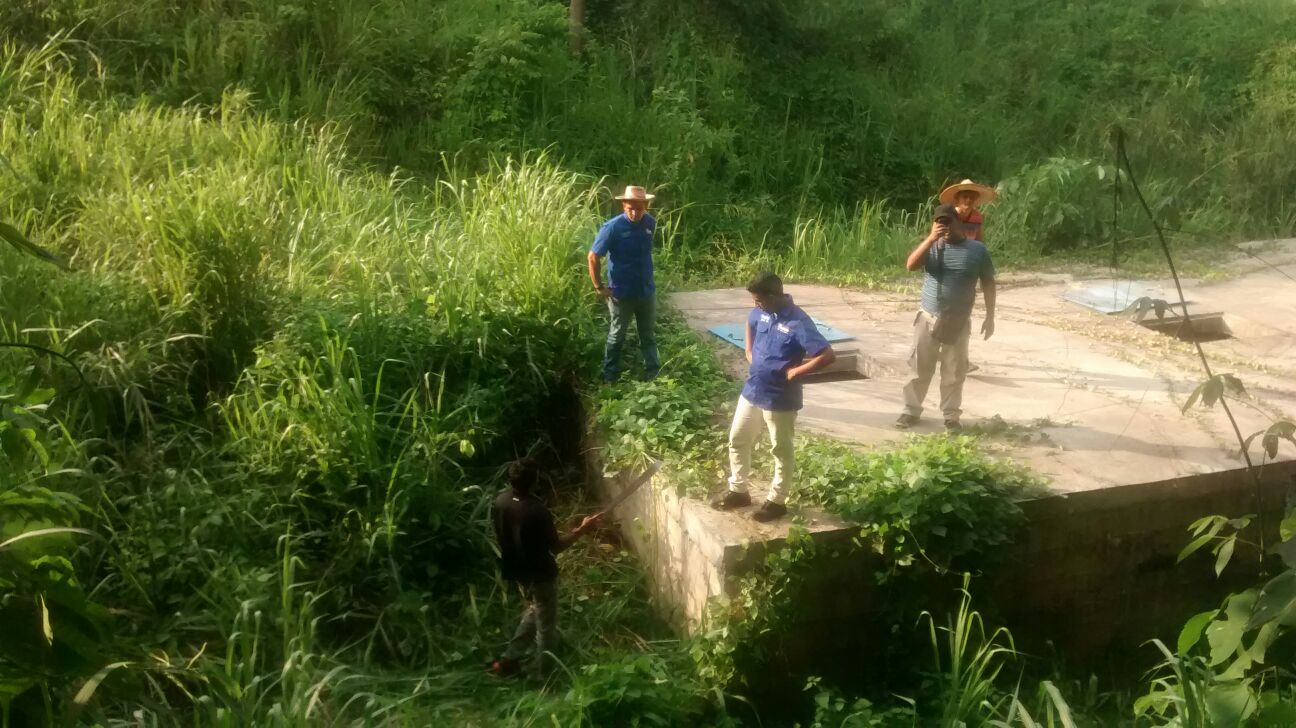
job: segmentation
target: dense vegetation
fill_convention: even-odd
[[[663,278],[736,281],[763,264],[806,278],[868,279],[890,269],[919,226],[918,211],[942,181],[967,176],[1004,182],[987,230],[1008,262],[1108,258],[1110,130],[1120,124],[1148,168],[1145,183],[1164,220],[1197,245],[1293,231],[1296,213],[1285,198],[1296,185],[1296,14],[1280,0],[962,3],[820,0],[590,1],[584,52],[568,53],[566,3],[537,0],[204,0],[17,0],[0,8],[0,220],[69,262],[67,271],[7,246],[0,250],[0,339],[0,365],[0,717],[15,724],[80,717],[108,724],[528,723],[721,722],[743,717],[732,652],[762,624],[741,620],[685,646],[648,613],[642,574],[609,533],[564,555],[565,676],[547,691],[494,683],[479,669],[509,628],[517,600],[496,577],[484,517],[503,460],[532,451],[550,463],[561,516],[583,510],[575,448],[588,408],[608,437],[607,462],[624,466],[646,451],[672,454],[679,482],[706,488],[720,443],[716,415],[734,394],[706,346],[667,319],[663,380],[589,391],[603,325],[579,268],[611,183],[645,182],[661,194]],[[928,509],[886,472],[949,469],[978,483],[988,497],[966,519],[920,525],[947,534],[946,563],[983,553],[1010,536],[1019,477],[980,457],[965,440],[872,457],[809,442],[806,498],[877,526],[928,516]],[[982,708],[958,702],[984,686],[939,682],[918,701],[922,715],[968,717]],[[817,693],[824,724],[901,715],[825,691]],[[799,566],[777,554],[745,597],[773,608]],[[877,527],[868,535],[901,566],[914,558]]]

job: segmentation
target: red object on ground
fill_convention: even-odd
[[[512,676],[520,672],[521,668],[521,664],[519,661],[505,658],[500,658],[495,660],[490,664],[489,671],[493,674],[499,677],[507,677]]]

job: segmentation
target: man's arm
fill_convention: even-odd
[[[993,336],[995,325],[994,321],[996,305],[996,296],[997,292],[995,279],[992,275],[981,279],[982,292],[986,311],[985,319],[981,328],[981,330],[987,340]]]
[[[946,234],[946,226],[934,224],[929,234],[909,255],[906,264],[907,270],[912,271],[920,270],[924,264],[929,250],[934,243]]]
[[[750,363],[752,362],[753,354],[754,328],[750,319],[747,323],[745,331],[745,350],[746,360]]]
[[[589,276],[594,288],[599,295],[605,297],[609,294],[608,289],[602,284],[600,272],[601,262],[601,257],[596,253],[592,251],[587,254],[587,263]]]
[[[787,372],[787,379],[791,381],[799,377],[813,373],[822,369],[835,361],[836,356],[830,344],[821,350],[814,356],[800,365],[795,367],[790,368]]]
[[[587,517],[583,519],[580,525],[565,535],[558,537],[552,550],[554,554],[560,553],[570,547],[583,536],[595,525],[601,520],[603,514],[599,513]]]

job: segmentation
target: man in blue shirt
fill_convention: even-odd
[[[939,362],[941,404],[946,430],[953,432],[960,430],[962,391],[968,368],[968,345],[977,285],[981,285],[986,311],[981,330],[986,340],[993,336],[996,299],[995,270],[987,247],[979,241],[966,238],[956,208],[944,203],[935,209],[931,233],[909,254],[906,265],[909,271],[924,270],[920,310],[915,319],[913,345],[910,358],[911,377],[904,389],[905,410],[894,425],[900,429],[908,429],[919,421],[930,383]]]
[[[781,280],[773,273],[765,272],[756,276],[746,287],[756,306],[748,316],[745,339],[746,357],[750,363],[749,374],[739,399],[729,435],[730,476],[727,490],[712,500],[712,507],[725,510],[751,505],[748,491],[752,449],[760,433],[762,420],[769,431],[775,464],[773,477],[766,501],[752,516],[756,521],[770,521],[787,514],[786,499],[794,474],[793,434],[797,412],[802,406],[802,378],[832,363],[836,357],[828,341],[820,334],[811,318],[784,293]]]
[[[644,364],[645,377],[650,380],[656,377],[660,368],[655,337],[655,287],[653,278],[652,241],[657,222],[647,211],[648,202],[654,198],[642,187],[628,185],[623,195],[615,198],[622,203],[623,213],[609,220],[600,228],[592,248],[587,257],[589,275],[597,294],[608,301],[611,323],[605,349],[602,371],[603,381],[612,382],[619,376],[621,352],[630,319],[634,318]],[[608,256],[608,287],[602,284],[599,270],[601,259]]]

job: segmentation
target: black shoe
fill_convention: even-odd
[[[958,419],[945,419],[944,426],[947,433],[957,433],[962,431],[963,427],[961,423]]]
[[[775,520],[782,517],[787,514],[787,509],[785,505],[766,501],[757,511],[753,513],[751,517],[755,520],[761,522],[767,522]]]
[[[918,423],[920,418],[918,416],[905,413],[899,416],[899,418],[895,421],[894,426],[897,429],[906,430]]]
[[[710,506],[718,510],[729,510],[752,505],[751,504],[750,494],[737,492],[726,489],[723,493],[714,497],[711,501]]]

